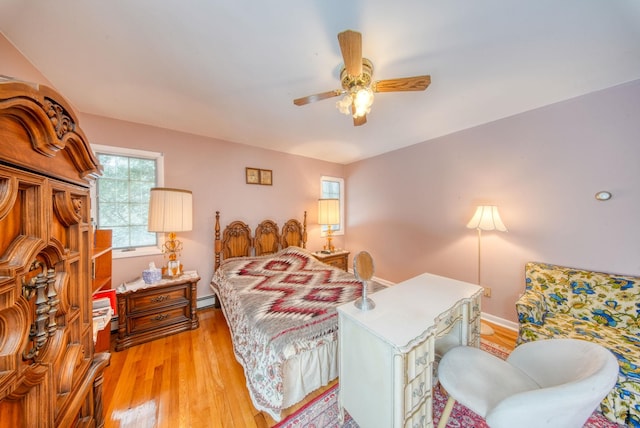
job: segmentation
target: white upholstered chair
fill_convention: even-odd
[[[576,339],[551,339],[525,343],[517,347],[505,361],[477,348],[462,346],[451,349],[442,358],[438,367],[438,375],[441,386],[448,392],[449,398],[438,427],[443,428],[446,424],[455,401],[460,403],[484,418],[491,428],[557,427],[561,428],[582,427],[601,401],[616,383],[619,367],[616,359],[610,351],[598,344]]]

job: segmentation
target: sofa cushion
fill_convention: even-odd
[[[548,264],[531,262],[527,264],[525,271],[526,275],[526,288],[543,293],[547,313],[562,314],[569,314],[579,319],[590,320],[598,324],[624,329],[629,333],[640,337],[640,278],[636,277],[619,275],[575,269]]]

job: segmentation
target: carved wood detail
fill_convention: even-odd
[[[59,300],[55,285],[55,279],[56,275],[54,269],[47,269],[46,274],[42,272],[35,275],[29,281],[25,281],[25,277],[22,278],[22,285],[23,297],[29,300],[35,296],[35,319],[30,329],[29,338],[33,343],[31,348],[23,352],[23,360],[34,360],[38,357],[40,352],[47,344],[49,337],[54,336],[57,330],[56,314],[58,310]],[[42,263],[36,260],[31,265],[30,272],[43,268]]]
[[[82,200],[78,198],[72,198],[67,192],[56,192],[54,195],[54,212],[62,224],[67,227],[78,223],[81,219]]]
[[[215,248],[214,269],[217,270],[222,260],[237,257],[245,257],[253,255],[261,255],[274,253],[289,246],[298,246],[306,249],[307,234],[306,227],[306,214],[305,210],[302,225],[297,219],[289,219],[282,228],[282,233],[278,233],[278,225],[272,220],[264,220],[257,226],[255,236],[252,237],[251,230],[247,224],[238,220],[229,223],[225,228],[221,238],[220,212],[216,211],[214,231],[214,242]]]
[[[233,257],[249,256],[253,241],[251,237],[251,231],[246,223],[239,221],[234,221],[227,226],[223,233],[222,250],[225,259]]]
[[[43,107],[55,131],[55,133],[59,140],[63,140],[65,135],[75,129],[75,124],[64,108],[64,107],[45,96],[45,99]]]
[[[43,239],[31,236],[19,235],[11,243],[9,247],[5,250],[0,259],[0,275],[5,276],[15,276],[18,271],[28,270],[30,263],[35,259],[37,254],[44,246]]]
[[[0,178],[0,221],[4,219],[13,207],[15,203],[16,199],[18,195],[18,180],[14,177],[8,177],[4,178]]]
[[[94,178],[100,175],[102,169],[92,151],[84,134],[77,125],[77,120],[69,105],[58,93],[47,87],[14,81],[1,81],[4,95],[0,99],[0,116],[10,117],[19,123],[28,132],[33,150],[46,157],[53,158],[59,151],[64,149],[72,164],[73,168],[67,170],[76,181]],[[28,161],[34,161],[42,168],[43,162],[34,158],[29,160],[19,159],[19,163],[24,166],[35,166]]]
[[[283,226],[281,236],[281,247],[286,248],[289,246],[297,246],[302,248],[306,248],[307,236],[307,213],[305,210],[302,225],[297,219],[289,219]]]
[[[91,249],[92,241],[89,207],[89,186],[101,169],[68,103],[51,88],[0,78],[0,217],[0,428],[19,426],[42,428],[80,426],[104,427],[102,396],[102,373],[109,360],[109,353],[95,354],[92,327]]]
[[[256,227],[255,236],[255,255],[258,256],[276,253],[280,248],[280,235],[277,224],[271,220],[265,220]]]

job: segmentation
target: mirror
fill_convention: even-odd
[[[363,310],[369,310],[375,307],[374,301],[367,297],[368,281],[373,278],[374,268],[373,260],[370,254],[365,251],[360,251],[354,258],[353,263],[354,269],[354,274],[357,279],[362,282],[362,297],[358,298],[354,303],[357,308]]]

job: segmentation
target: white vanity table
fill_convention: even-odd
[[[480,346],[480,319],[482,288],[476,285],[431,274],[423,274],[370,295],[376,306],[371,311],[361,311],[351,302],[338,307],[339,323],[339,403],[341,415],[345,409],[360,426],[370,428],[433,427],[432,404],[432,388],[435,362],[449,348],[460,344]]]

